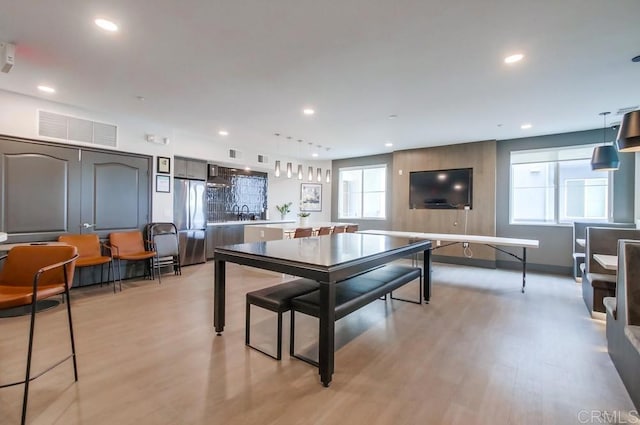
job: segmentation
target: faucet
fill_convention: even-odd
[[[239,221],[241,215],[240,210],[240,205],[239,207],[236,203],[232,208],[231,211],[236,217]],[[237,208],[237,214],[234,214],[234,211],[236,210]]]
[[[250,211],[249,208],[246,204],[244,205],[242,205],[240,212],[241,217],[244,217],[244,213],[245,207],[246,209],[247,217]]]

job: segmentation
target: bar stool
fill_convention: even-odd
[[[291,300],[298,296],[304,295],[318,289],[318,284],[314,281],[306,279],[298,279],[251,292],[246,294],[246,307],[245,344],[250,347],[277,360],[281,360],[282,350],[282,314],[291,309]],[[276,356],[250,344],[250,310],[251,304],[277,313],[277,352]]]
[[[75,346],[71,313],[71,301],[69,295],[69,288],[73,279],[76,260],[78,256],[76,247],[69,245],[49,245],[33,246],[27,245],[13,247],[8,254],[0,258],[6,260],[4,266],[0,272],[0,309],[6,309],[24,306],[31,306],[31,313],[25,379],[21,381],[0,385],[1,388],[24,384],[21,424],[25,425],[30,382],[69,359],[73,361],[74,380],[78,381]],[[37,301],[62,294],[66,297],[67,313],[71,346],[71,354],[53,364],[42,372],[32,375],[31,369]]]

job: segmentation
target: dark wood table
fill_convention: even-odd
[[[322,384],[329,387],[334,369],[335,283],[390,262],[416,253],[423,252],[424,299],[428,302],[430,298],[431,281],[430,276],[431,260],[430,251],[432,243],[428,240],[394,236],[350,233],[327,236],[258,242],[217,247],[214,251],[215,272],[214,285],[214,329],[220,336],[223,331],[225,323],[225,290],[226,280],[225,263],[230,262],[311,279],[318,281],[320,289],[319,344],[319,372]]]

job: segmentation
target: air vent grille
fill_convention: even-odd
[[[242,152],[239,151],[235,149],[230,149],[229,152],[229,158],[234,159],[238,159],[242,158]]]
[[[117,147],[117,126],[78,118],[60,114],[44,111],[39,111],[38,124],[38,134],[41,136],[66,140],[95,144],[103,146]]]

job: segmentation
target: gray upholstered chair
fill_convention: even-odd
[[[616,271],[603,268],[598,262],[594,260],[593,254],[617,255],[618,240],[623,239],[640,239],[640,230],[636,229],[607,228],[597,227],[587,227],[586,232],[585,263],[585,274],[582,280],[582,288],[583,298],[590,313],[595,312],[604,313],[605,309],[603,303],[603,298],[608,297],[614,297],[616,292]]]
[[[635,406],[640,408],[640,240],[619,240],[618,245],[618,270],[616,284],[616,297],[607,297],[604,301],[606,308],[606,330],[608,349],[609,354]]]

